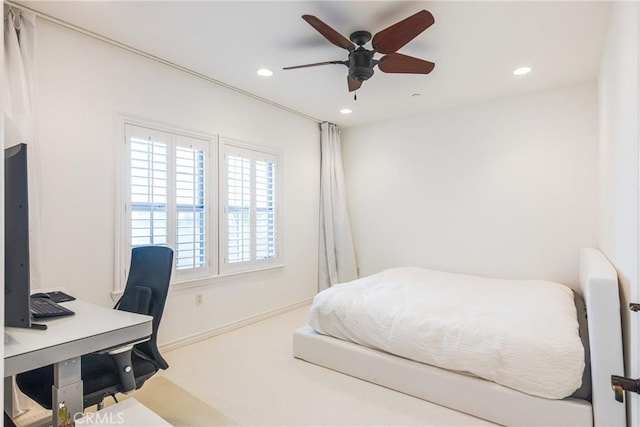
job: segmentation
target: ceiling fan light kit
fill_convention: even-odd
[[[378,66],[379,70],[386,73],[428,74],[434,69],[435,63],[398,53],[396,52],[434,23],[434,18],[431,13],[425,10],[421,10],[413,15],[386,28],[372,36],[370,32],[362,30],[353,32],[348,39],[313,15],[303,15],[302,18],[313,27],[332,44],[349,51],[348,59],[344,61],[328,61],[282,68],[288,70],[334,64],[341,64],[348,67],[347,83],[349,92],[353,92],[361,87],[362,83],[372,77],[374,73],[374,67]],[[363,46],[371,41],[373,49],[369,50]],[[375,53],[381,53],[385,55],[379,59],[374,58]]]

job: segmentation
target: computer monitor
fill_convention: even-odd
[[[4,193],[5,247],[5,326],[28,328],[32,327],[30,309],[29,220],[28,197],[27,158],[27,144],[19,144],[5,150]]]

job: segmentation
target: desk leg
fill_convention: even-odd
[[[79,417],[74,414],[83,414],[83,386],[81,376],[81,357],[76,357],[59,362],[54,365],[54,384],[52,388],[53,426],[59,426],[58,412],[57,411],[59,402],[64,402],[72,419]]]

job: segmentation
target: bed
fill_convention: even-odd
[[[589,336],[588,344],[591,376],[591,401],[569,396],[561,399],[526,393],[468,373],[446,369],[400,356],[381,350],[319,333],[308,325],[294,331],[293,350],[294,357],[328,368],[383,386],[502,425],[559,426],[579,425],[584,426],[626,426],[625,406],[614,399],[610,383],[610,375],[623,375],[623,364],[618,283],[616,271],[599,250],[586,248],[580,252],[580,292],[584,298],[587,313]]]

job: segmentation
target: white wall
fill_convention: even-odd
[[[629,302],[639,302],[640,291],[639,268],[640,251],[639,247],[640,159],[640,97],[639,90],[640,68],[639,64],[640,50],[640,2],[614,2],[611,14],[599,80],[600,121],[599,168],[599,208],[598,239],[599,247],[616,267],[621,284],[623,305],[622,314],[625,339],[626,375],[636,378],[640,375],[640,363],[638,315],[630,313],[627,308]],[[630,406],[630,425],[640,425],[638,395],[628,395],[632,402]]]
[[[317,256],[319,165],[319,131],[316,123],[164,65],[39,19],[37,32],[38,78],[37,120],[42,167],[42,267],[43,287],[65,286],[75,296],[106,306],[114,304],[110,298],[114,277],[114,245],[117,113],[124,113],[165,123],[176,127],[226,136],[249,143],[280,149],[283,154],[282,223],[285,267],[265,273],[242,275],[195,289],[177,290],[170,293],[160,333],[160,343],[169,343],[295,303],[313,297],[317,288]],[[195,306],[195,291],[203,294],[203,305]]]
[[[365,275],[396,265],[414,265],[457,272],[509,278],[536,278],[554,280],[573,286],[577,285],[578,248],[595,245],[597,172],[597,106],[595,81],[553,91],[453,109],[441,110],[425,115],[366,126],[345,129],[342,135],[344,163],[350,212],[360,273]]]

